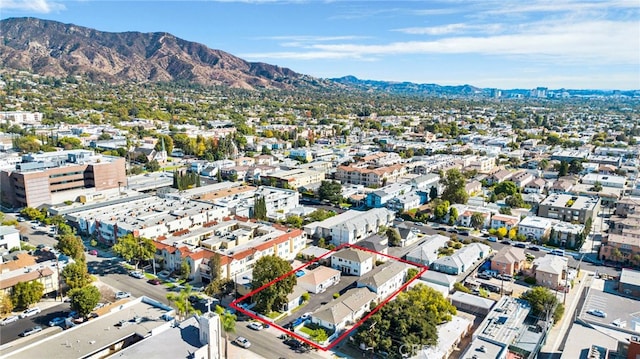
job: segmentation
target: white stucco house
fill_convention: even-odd
[[[361,276],[372,270],[374,262],[372,253],[358,249],[346,248],[334,253],[331,257],[331,267],[342,272],[341,274]]]

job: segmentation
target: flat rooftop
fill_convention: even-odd
[[[89,356],[125,339],[137,335],[143,338],[150,335],[164,325],[169,327],[170,323],[161,317],[166,314],[172,314],[172,309],[147,298],[141,297],[113,309],[110,313],[59,333],[41,341],[37,341],[21,350],[8,354],[3,358],[41,358],[54,359],[83,358]],[[134,317],[139,317],[143,319],[138,323],[133,322]],[[126,325],[116,326],[120,321],[127,321]]]

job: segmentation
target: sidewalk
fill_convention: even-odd
[[[561,322],[553,326],[548,335],[545,345],[541,348],[541,353],[551,354],[552,353],[558,353],[558,349],[569,327],[573,321],[575,311],[579,301],[579,299],[584,288],[587,284],[591,282],[591,272],[582,270],[580,276],[578,286],[572,289],[566,296],[565,310]],[[560,296],[559,300],[562,302],[562,296],[559,292]]]

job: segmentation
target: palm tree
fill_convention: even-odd
[[[192,293],[192,287],[188,284],[178,293],[171,293],[167,294],[167,299],[175,306],[178,316],[182,319],[191,314],[198,313],[199,315],[199,311],[194,308],[193,305],[189,302],[189,298]]]
[[[217,304],[215,312],[220,316],[222,329],[224,330],[225,334],[225,358],[229,358],[228,353],[229,333],[235,333],[236,315],[233,314],[226,310]]]

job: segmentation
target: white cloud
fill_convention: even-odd
[[[30,11],[40,13],[51,13],[49,12],[64,10],[65,6],[60,2],[45,0],[0,0],[0,9],[9,11],[13,10],[24,11]]]
[[[532,23],[522,27],[516,33],[484,36],[461,36],[444,38],[431,41],[412,41],[370,45],[349,43],[337,44],[316,44],[302,47],[300,52],[285,52],[254,54],[244,54],[250,58],[284,58],[299,59],[346,58],[363,59],[372,56],[392,56],[406,54],[474,54],[525,57],[544,62],[603,65],[604,64],[630,64],[637,65],[640,61],[640,44],[637,40],[640,36],[640,28],[637,21],[611,21],[603,20],[572,23],[556,22]]]
[[[569,0],[557,1],[559,0],[541,0],[539,1],[532,1],[524,3],[516,2],[507,2],[501,1],[497,2],[495,8],[487,10],[485,14],[491,14],[495,15],[506,14],[541,12],[571,12],[612,9],[616,8],[621,9],[636,9],[640,8],[640,3],[636,0],[618,0],[593,2]]]
[[[396,29],[392,30],[393,31],[414,35],[430,35],[434,36],[458,33],[470,32],[493,33],[499,32],[504,27],[500,24],[475,25],[460,23],[449,24],[440,26],[426,27],[416,27]]]

